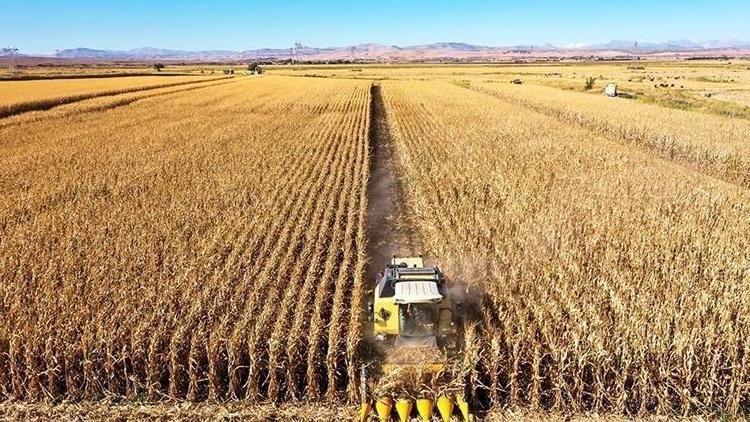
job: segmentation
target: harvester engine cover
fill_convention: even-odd
[[[406,345],[437,346],[443,348],[452,348],[456,347],[459,319],[458,310],[460,306],[450,297],[443,274],[438,267],[425,267],[422,257],[394,257],[382,273],[377,276],[375,283],[374,299],[371,305],[371,317],[373,321],[373,331],[375,338],[397,346]]]

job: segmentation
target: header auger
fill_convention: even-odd
[[[368,318],[372,325],[372,344],[381,357],[380,368],[382,377],[395,377],[402,376],[418,378],[431,377],[438,378],[449,369],[450,360],[460,352],[463,332],[463,296],[459,289],[450,288],[439,267],[425,266],[422,257],[393,257],[383,272],[377,274],[372,298],[368,305]],[[372,412],[373,402],[377,416],[381,421],[388,421],[394,409],[400,421],[409,421],[414,410],[421,420],[431,420],[434,406],[444,421],[449,421],[455,410],[466,420],[470,420],[468,400],[465,394],[422,392],[413,397],[409,393],[394,398],[395,392],[384,389],[371,393],[367,391],[368,369],[364,366],[361,370],[361,388],[362,404],[360,410],[359,421],[367,421]]]

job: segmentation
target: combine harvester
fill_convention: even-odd
[[[448,360],[455,357],[461,349],[463,329],[463,314],[461,293],[456,289],[449,289],[442,273],[438,267],[426,267],[422,257],[400,257],[394,256],[383,272],[376,277],[372,301],[368,305],[368,317],[372,325],[372,342],[383,357],[380,369],[383,376],[400,373],[418,373],[423,372],[437,374],[446,369]],[[444,422],[450,420],[456,408],[465,420],[470,420],[469,407],[466,395],[417,398],[416,403],[409,397],[400,397],[395,400],[388,394],[381,394],[371,398],[367,391],[368,370],[364,366],[361,371],[361,390],[362,400],[359,421],[366,421],[372,413],[372,401],[375,400],[375,411],[380,421],[388,421],[394,408],[400,421],[410,421],[414,408],[422,421],[431,420],[435,404]]]

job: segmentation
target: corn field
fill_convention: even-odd
[[[365,267],[385,265],[368,257],[367,211],[383,205],[371,198],[370,177],[378,162],[372,158],[373,81],[363,78],[265,76],[256,78],[127,79],[25,94],[23,86],[0,87],[15,94],[0,101],[0,361],[0,405],[16,415],[18,403],[66,400],[76,404],[109,400],[166,404],[183,401],[211,403],[259,402],[280,415],[288,413],[275,404],[303,403],[323,416],[326,405],[359,403],[359,368],[369,362],[365,303],[372,287]],[[450,281],[469,285],[474,304],[460,356],[447,373],[376,379],[376,393],[413,396],[470,390],[473,408],[485,411],[578,413],[593,412],[621,415],[746,415],[750,406],[750,156],[746,121],[634,103],[614,104],[607,99],[528,84],[521,87],[476,80],[464,87],[443,78],[428,81],[386,80],[378,82],[400,187],[404,186],[403,217],[411,241],[440,266]],[[51,415],[56,411],[40,407],[35,412]]]
[[[564,122],[574,124],[616,142],[644,149],[662,158],[682,164],[698,171],[750,189],[750,144],[746,141],[750,135],[750,122],[742,119],[735,119],[665,108],[654,105],[633,103],[626,99],[612,99],[601,96],[594,97],[581,93],[567,92],[540,86],[527,86],[520,90],[516,85],[481,82],[473,84],[475,89],[513,101],[537,111],[557,117]]]
[[[472,365],[489,403],[500,407],[644,414],[686,414],[716,410],[736,414],[748,406],[748,351],[750,264],[750,196],[744,187],[709,177],[651,153],[609,140],[610,133],[600,134],[534,110],[445,83],[389,82],[383,88],[398,147],[402,174],[409,189],[410,216],[427,255],[441,257],[447,272],[468,281],[481,296],[481,330],[468,347],[479,348]]]
[[[141,101],[103,111],[67,111],[19,125],[9,121],[2,131],[2,205],[0,209],[0,288],[2,324],[0,328],[0,393],[4,398],[36,400],[45,398],[92,399],[111,397],[160,399],[217,400],[249,397],[292,398],[304,396],[333,398],[347,392],[347,365],[358,345],[359,310],[363,294],[363,212],[366,208],[369,84],[365,82],[318,82],[269,78],[261,81],[240,81]]]

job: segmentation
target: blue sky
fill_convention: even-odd
[[[368,42],[403,45],[450,41],[490,45],[539,44],[548,42],[563,46],[568,44],[602,42],[617,39],[659,41],[684,38],[694,40],[738,38],[750,41],[750,1],[631,0],[627,1],[586,0],[444,1],[377,0],[368,2],[343,0],[319,2],[206,0],[56,1],[2,0],[0,15],[0,47],[14,45],[28,53],[51,53],[58,49],[77,47],[127,49],[148,46],[189,50],[216,49],[244,50],[265,47],[288,47],[298,40],[311,47],[337,46]]]

